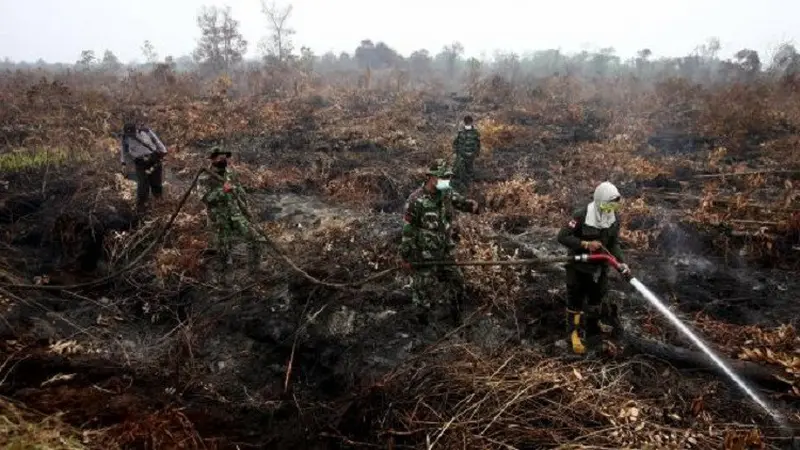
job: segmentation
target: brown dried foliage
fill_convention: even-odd
[[[187,151],[199,141],[283,132],[300,126],[309,117],[326,129],[318,141],[344,151],[355,141],[366,141],[402,151],[363,161],[357,169],[333,170],[337,157],[308,148],[309,168],[282,164],[239,168],[245,182],[255,188],[279,190],[313,181],[330,200],[353,207],[360,216],[330,217],[308,230],[271,223],[264,227],[301,265],[355,278],[395,264],[400,221],[362,212],[387,194],[405,196],[403,189],[416,183],[417,169],[434,156],[450,156],[451,131],[424,114],[425,102],[437,95],[423,92],[381,92],[325,85],[292,98],[256,95],[261,87],[276,80],[222,78],[206,83],[190,75],[175,75],[167,85],[143,74],[126,81],[92,79],[89,75],[71,74],[40,82],[23,73],[0,76],[0,123],[12,125],[1,151],[53,147],[107,156],[106,169],[115,160],[117,140],[108,136],[130,117],[144,117],[174,152],[170,164],[189,172],[204,162],[191,159]],[[618,82],[581,83],[567,76],[542,81],[541,94],[528,96],[523,90],[495,77],[480,81],[470,88],[481,110],[483,102],[504,102],[498,112],[487,105],[478,122],[486,151],[480,161],[493,167],[515,167],[514,150],[530,150],[536,142],[556,142],[561,129],[582,125],[593,114],[599,119],[600,142],[558,143],[542,150],[536,161],[549,172],[543,181],[524,173],[506,181],[477,183],[486,201],[483,217],[461,216],[460,259],[514,259],[489,238],[492,220],[511,215],[530,216],[538,226],[560,227],[573,208],[587,202],[595,185],[606,178],[619,183],[644,182],[659,176],[674,178],[676,169],[687,166],[698,172],[721,173],[798,168],[797,139],[780,134],[776,126],[800,127],[799,95],[776,86],[732,86],[718,89],[698,87],[675,79],[650,90]],[[491,357],[466,347],[440,348],[418,372],[406,366],[386,388],[396,402],[385,436],[423,436],[446,447],[503,448],[535,443],[616,447],[757,448],[764,446],[758,430],[714,428],[710,424],[724,419],[724,411],[708,411],[701,399],[684,405],[678,395],[663,402],[633,396],[623,367],[605,368],[567,364],[524,349]],[[676,218],[708,225],[723,224],[738,232],[749,233],[751,250],[785,258],[787,250],[773,244],[799,235],[800,219],[796,182],[771,172],[755,175],[683,180],[680,195],[699,197]],[[769,331],[699,321],[701,329],[741,357],[783,366],[788,377],[798,377],[797,339],[792,328]],[[201,447],[192,425],[179,411],[165,410],[109,429],[108,444],[168,447],[179,441],[187,448]],[[196,209],[181,217],[173,231],[175,238],[155,256],[156,274],[163,279],[177,274],[199,277],[201,251],[207,246],[201,215]],[[525,285],[523,269],[466,268],[468,283],[484,302],[513,310]],[[713,150],[683,157],[647,147],[646,138],[662,128],[672,127],[721,137],[724,141]],[[651,248],[659,229],[629,229],[632,221],[655,216],[655,202],[645,195],[626,199],[623,237],[632,247]],[[776,135],[752,148],[745,138],[757,134]],[[121,237],[119,247],[133,246],[142,238],[133,234]],[[308,103],[321,96],[328,104],[309,112]],[[690,423],[685,416],[702,417],[706,422]],[[678,411],[665,411],[668,403],[678,404]],[[533,119],[533,125],[521,125],[519,118]]]

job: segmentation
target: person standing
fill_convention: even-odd
[[[597,337],[601,331],[601,320],[610,322],[616,334],[621,331],[618,306],[607,301],[608,283],[608,265],[603,263],[581,262],[571,262],[566,265],[567,313],[567,327],[571,346],[574,353],[583,355],[586,351],[584,339]],[[568,248],[570,255],[576,255],[607,251],[619,262],[623,273],[629,273],[629,267],[623,262],[624,256],[619,244],[620,220],[617,212],[620,206],[620,194],[615,186],[609,182],[604,182],[595,188],[592,202],[574,212],[570,220],[560,231],[557,238],[558,242]]]
[[[459,185],[458,188],[464,190],[468,188],[474,177],[474,162],[481,150],[481,137],[479,132],[473,123],[472,117],[468,115],[463,118],[463,125],[457,134],[452,144],[455,158],[455,176]]]
[[[459,267],[452,265],[445,265],[414,267],[413,263],[437,261],[454,262],[456,245],[453,236],[452,222],[454,218],[454,210],[478,213],[478,202],[466,198],[451,188],[450,183],[453,173],[443,159],[438,159],[428,168],[426,182],[410,195],[405,206],[400,254],[405,269],[412,273],[412,301],[421,309],[419,317],[423,323],[427,323],[432,310],[439,312],[442,307],[449,308],[450,315],[456,324],[460,321],[460,310],[465,292],[465,283],[462,272]]]
[[[128,162],[134,163],[137,187],[136,196],[136,203],[137,211],[144,211],[151,193],[156,200],[161,200],[163,192],[163,168],[162,161],[167,153],[166,147],[152,130],[146,127],[140,127],[133,123],[126,123],[123,127],[121,142],[120,160],[125,172]]]
[[[228,160],[231,156],[231,152],[223,150],[219,147],[213,147],[209,156],[211,164],[210,170],[215,176],[206,173],[202,174],[199,180],[201,196],[201,200],[207,207],[208,218],[215,239],[214,246],[216,253],[216,266],[217,272],[226,278],[230,275],[230,269],[233,264],[232,253],[233,247],[238,241],[243,239],[247,243],[249,258],[249,268],[251,275],[256,274],[259,269],[261,261],[261,246],[266,240],[252,229],[250,221],[251,215],[247,203],[245,191],[238,181],[238,174],[228,165]]]

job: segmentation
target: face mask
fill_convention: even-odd
[[[437,190],[443,191],[446,190],[450,189],[450,180],[448,179],[438,179],[437,182],[436,186]]]
[[[227,164],[227,160],[221,160],[219,161],[215,161],[213,162],[213,166],[219,169],[223,169],[226,168]]]
[[[608,202],[600,204],[599,209],[601,212],[606,213],[612,213],[618,211],[620,207],[620,203],[618,202]]]

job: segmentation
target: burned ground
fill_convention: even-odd
[[[362,280],[396,265],[404,199],[422,180],[422,170],[433,157],[448,155],[454,124],[467,110],[479,117],[485,149],[478,163],[479,177],[468,193],[482,202],[481,215],[459,215],[459,259],[474,260],[543,257],[563,254],[554,237],[571,210],[587,201],[596,182],[612,179],[626,197],[624,247],[636,274],[723,353],[782,371],[789,385],[763,391],[793,424],[797,422],[797,337],[791,322],[797,314],[797,195],[790,176],[777,171],[796,168],[783,132],[759,137],[760,157],[739,163],[754,152],[753,139],[726,143],[724,152],[716,139],[727,131],[711,117],[696,117],[706,128],[644,126],[641,117],[669,116],[669,101],[656,96],[622,108],[616,100],[592,96],[567,104],[537,94],[503,108],[483,100],[426,93],[403,94],[363,91],[258,103],[253,99],[232,99],[222,106],[200,102],[168,104],[153,113],[151,126],[179,148],[167,163],[168,200],[140,220],[131,211],[132,182],[110,173],[114,164],[113,139],[93,143],[100,157],[18,169],[5,176],[0,205],[2,299],[0,389],[4,414],[28,418],[57,415],[92,448],[428,448],[429,442],[447,448],[562,448],[672,445],[681,448],[781,448],[787,441],[778,428],[723,379],[620,350],[588,361],[568,358],[555,342],[564,335],[564,292],[562,267],[466,267],[470,297],[464,326],[453,330],[445,323],[418,324],[402,272],[395,272],[362,286],[338,288],[309,280],[308,276],[331,283]],[[206,148],[219,141],[233,150],[259,225],[305,275],[297,272],[275,253],[269,253],[258,280],[238,272],[234,288],[225,289],[207,281],[208,246],[202,209],[194,199],[185,204],[163,240],[127,272],[103,279],[135,261],[159,233],[204,161]],[[612,294],[622,302],[631,332],[677,345],[688,345],[621,280],[614,280]],[[192,122],[174,111],[202,111],[208,110],[209,123]],[[53,286],[94,281],[95,285],[60,289]]]

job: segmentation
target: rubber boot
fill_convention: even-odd
[[[585,354],[586,349],[581,336],[583,331],[582,326],[582,311],[575,311],[567,309],[567,320],[569,332],[569,342],[574,353],[580,355]]]

